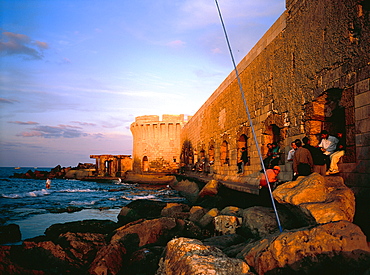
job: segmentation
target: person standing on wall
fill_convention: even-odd
[[[244,173],[244,167],[247,162],[248,162],[248,158],[246,148],[244,147],[242,147],[240,152],[240,156],[239,156],[237,164],[238,168],[238,172],[236,173]]]
[[[309,150],[305,148],[302,147],[302,143],[300,139],[296,139],[295,142],[297,149],[294,154],[293,161],[293,169],[295,177],[295,179],[299,176],[307,176],[311,174],[313,170],[313,165],[314,167],[312,156]]]
[[[339,132],[338,133],[337,135],[338,139],[338,143],[337,143],[335,152],[330,155],[330,167],[327,173],[326,172],[327,175],[339,173],[338,163],[340,159],[345,153],[346,147],[345,140],[343,137],[343,133]]]

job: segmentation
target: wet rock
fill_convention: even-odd
[[[7,224],[9,225],[4,225],[0,226],[0,244],[11,243],[17,242],[21,241],[21,234],[20,230],[19,225],[15,224]]]
[[[52,240],[56,240],[56,239],[60,234],[68,232],[77,233],[93,233],[108,234],[118,227],[117,223],[110,220],[97,220],[91,219],[93,220],[86,220],[73,222],[69,222],[61,224],[55,224],[46,229],[45,234],[48,238]]]
[[[313,218],[318,223],[325,223],[335,221],[344,220],[352,222],[353,220],[355,209],[355,198],[352,190],[345,186],[341,177],[325,177],[325,178],[317,173],[314,173],[306,177],[299,177],[296,181],[288,182],[278,186],[273,192],[274,197],[280,204],[290,204],[299,208],[303,214]]]
[[[350,271],[363,269],[367,267],[370,259],[370,251],[366,241],[366,237],[362,232],[359,227],[347,221],[338,221],[302,229],[280,233],[279,235],[270,235],[269,237],[248,245],[244,249],[237,257],[243,259],[260,274],[266,273],[273,274],[348,274]],[[354,272],[353,274],[363,274]]]
[[[95,258],[97,251],[101,249],[106,244],[105,239],[105,235],[97,233],[75,233],[67,232],[59,236],[58,242],[64,249],[79,265],[83,267],[90,263]]]
[[[161,216],[165,217],[180,218],[185,219],[183,218],[188,218],[190,214],[189,212],[190,208],[188,205],[179,203],[167,203],[165,207],[163,208],[161,212]]]
[[[138,240],[138,245],[139,247],[150,244],[155,245],[164,245],[173,237],[183,230],[181,224],[177,223],[176,219],[172,218],[162,217],[162,218],[150,220],[146,220],[131,224],[128,224],[115,230],[115,232],[111,239],[111,243],[118,242],[127,235],[130,234],[137,236]]]
[[[204,245],[201,241],[192,239],[182,238],[172,239],[167,245],[165,257],[161,259],[159,268],[156,274],[159,275],[176,275],[181,274],[185,275],[198,274],[246,274],[249,270],[249,266],[244,261],[227,257],[222,251],[215,247]]]
[[[120,224],[126,224],[133,221],[143,218],[156,218],[160,217],[162,209],[167,205],[167,203],[158,201],[144,200],[135,200],[122,208],[117,218]]]
[[[170,184],[171,188],[172,188],[177,191],[190,202],[193,203],[195,203],[197,199],[199,191],[199,187],[198,186],[195,182],[187,180],[182,180],[180,181],[175,181]]]

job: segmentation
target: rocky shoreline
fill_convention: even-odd
[[[353,224],[355,202],[353,192],[344,185],[340,177],[323,177],[315,173],[307,177],[300,177],[295,181],[285,183],[277,187],[273,194],[277,204],[280,221],[284,230],[280,233],[275,213],[261,197],[245,194],[227,193],[215,179],[201,185],[187,180],[173,181],[170,186],[182,193],[192,203],[186,204],[141,200],[134,201],[121,209],[117,223],[112,221],[90,220],[53,225],[46,230],[44,235],[23,241],[20,245],[0,245],[0,274],[155,274],[159,275],[180,274],[366,274],[370,271],[370,250],[365,235],[359,226]]]

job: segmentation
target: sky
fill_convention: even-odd
[[[80,163],[95,162],[89,155],[110,154],[132,155],[132,137],[130,126],[137,116],[148,115],[177,114],[193,115],[231,72],[233,67],[214,0],[138,0],[134,1],[118,0],[0,0],[0,167],[35,167],[76,166]],[[236,63],[243,58],[284,11],[285,0],[218,0]]]

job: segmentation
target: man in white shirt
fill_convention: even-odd
[[[322,130],[321,133],[321,137],[322,139],[319,145],[318,145],[324,153],[324,154],[328,156],[332,154],[336,149],[336,146],[339,141],[337,138],[328,134],[328,131],[324,130]]]
[[[324,130],[322,130],[321,133],[321,137],[322,139],[319,145],[318,146],[323,152],[323,154],[327,156],[325,160],[327,169],[328,170],[330,166],[331,160],[330,161],[330,156],[336,149],[337,144],[339,141],[336,137],[329,135],[328,131]]]

